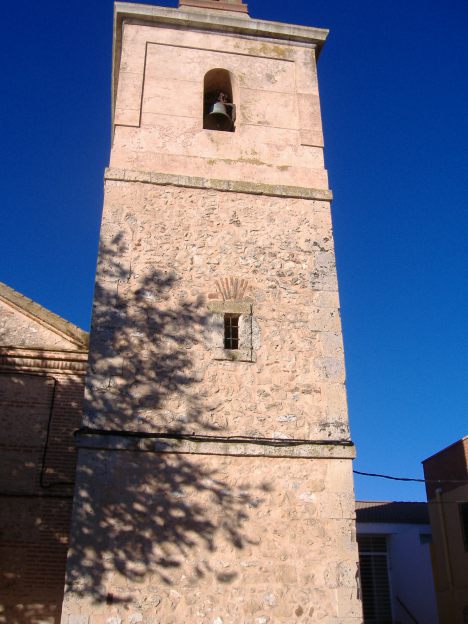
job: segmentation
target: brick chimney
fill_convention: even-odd
[[[185,6],[228,11],[233,11],[247,13],[248,9],[247,5],[241,0],[179,0],[179,8]]]

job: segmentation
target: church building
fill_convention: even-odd
[[[88,353],[88,334],[0,281],[0,624],[59,624],[63,598],[64,578],[75,474],[76,455],[73,433],[80,425],[82,417],[82,404]]]
[[[83,422],[77,434],[78,458],[62,624],[357,624],[363,621],[359,596],[352,465],[355,451],[349,435],[343,351],[327,172],[324,165],[323,140],[316,65],[328,31],[251,18],[242,0],[180,0],[178,9],[116,2],[113,57],[112,144],[109,167],[105,173],[105,191]]]

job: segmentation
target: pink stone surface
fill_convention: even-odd
[[[70,586],[64,604],[62,622],[70,624],[69,614],[80,613],[89,617],[89,624],[141,621],[147,624],[211,624],[221,621],[225,624],[257,624],[262,621],[280,624],[293,622],[339,624],[360,622],[359,603],[356,598],[356,545],[354,537],[354,502],[349,461],[237,457],[189,456],[182,466],[194,474],[205,475],[204,487],[188,482],[171,489],[169,476],[182,470],[179,457],[125,452],[125,463],[119,452],[98,456],[83,450],[82,460],[88,469],[79,482],[80,489],[87,492],[89,504],[100,510],[100,514],[90,513],[87,520],[74,535],[73,553],[83,556],[88,570],[77,583],[75,594]],[[112,596],[113,604],[76,598],[80,588],[98,580]],[[172,519],[174,534],[189,522],[194,524],[193,531],[183,530],[190,540],[176,541],[170,529],[159,527],[168,509],[180,509],[179,518]],[[104,521],[112,526],[113,548],[108,548],[101,561],[95,560],[102,546],[100,538]],[[99,482],[88,478],[95,470],[102,475]],[[213,496],[213,491],[225,491],[225,497]],[[155,523],[145,528],[147,514]],[[205,529],[194,528],[201,518]],[[98,568],[102,571],[98,578],[92,571]],[[132,572],[140,573],[132,580],[128,579]],[[173,565],[161,566],[161,559]],[[141,477],[135,487],[135,475]],[[197,510],[194,518],[188,510]],[[139,548],[146,555],[139,557]]]
[[[233,34],[126,22],[124,29],[110,166],[121,173],[107,178],[96,284],[84,424],[96,431],[81,438],[78,483],[62,623],[67,624],[264,624],[358,624],[362,619],[357,592],[357,549],[354,533],[354,502],[342,339],[330,207],[325,195],[308,190],[327,190],[314,46]],[[203,130],[203,90],[205,73],[218,67],[230,72],[237,113],[235,133]],[[224,349],[224,312],[239,315],[239,356]],[[313,449],[304,460],[295,447],[305,442]],[[243,182],[234,190],[211,180]],[[268,448],[260,458],[258,448]]]
[[[115,133],[110,165],[114,167],[175,174],[198,175],[217,179],[250,180],[267,184],[281,184],[314,187],[321,189],[328,188],[327,174],[323,164],[323,144],[314,51],[285,43],[276,44],[224,35],[153,28],[141,25],[127,24],[124,30],[123,48],[115,115]],[[221,67],[231,72],[237,113],[236,129],[234,133],[217,132],[203,129],[203,79],[206,72],[217,67]]]
[[[255,196],[245,194],[133,183],[107,182],[101,237],[102,249],[98,271],[98,296],[95,302],[96,316],[90,362],[95,374],[89,378],[87,424],[100,428],[109,425],[137,430],[173,427],[189,418],[194,404],[204,417],[192,425],[193,430],[207,433],[213,428],[222,434],[321,439],[349,437],[344,386],[345,376],[329,203],[309,200]],[[215,360],[213,339],[206,325],[209,319],[209,294],[216,291],[216,280],[227,276],[248,281],[254,321],[258,328],[254,364]],[[174,322],[173,330],[182,344],[176,348],[196,377],[196,383],[188,384],[184,392],[163,393],[152,373],[164,348],[151,333],[151,314],[157,319],[162,310],[181,310],[182,304],[193,311],[198,323],[193,327]],[[121,323],[108,308],[110,302],[126,311]],[[174,283],[162,294],[160,280],[173,275]],[[121,408],[112,415],[103,407],[113,402]],[[140,370],[135,370],[134,350],[141,354]],[[110,325],[105,332],[99,326],[104,320]],[[128,393],[129,380],[133,380],[130,397]]]

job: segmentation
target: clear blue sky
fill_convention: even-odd
[[[250,0],[250,14],[255,17],[329,28],[331,33],[318,64],[326,145],[326,161],[335,198],[333,209],[346,355],[351,426],[358,453],[356,470],[422,477],[421,460],[468,433],[466,386],[467,360],[467,282],[468,4],[465,0],[360,0],[294,0],[290,2]],[[0,44],[3,88],[0,103],[2,162],[0,179],[2,263],[0,279],[85,329],[89,327],[102,195],[102,179],[109,152],[112,1],[30,0],[8,6]],[[423,487],[358,477],[355,488],[359,499],[423,500]],[[162,1],[154,3],[173,7],[176,2]]]

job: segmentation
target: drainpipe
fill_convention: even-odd
[[[442,488],[437,488],[435,494],[438,514],[442,533],[443,551],[448,582],[448,587],[450,599],[450,605],[453,617],[454,614],[454,589],[452,565],[450,559],[449,546],[444,512],[443,501],[441,496],[442,492]]]

